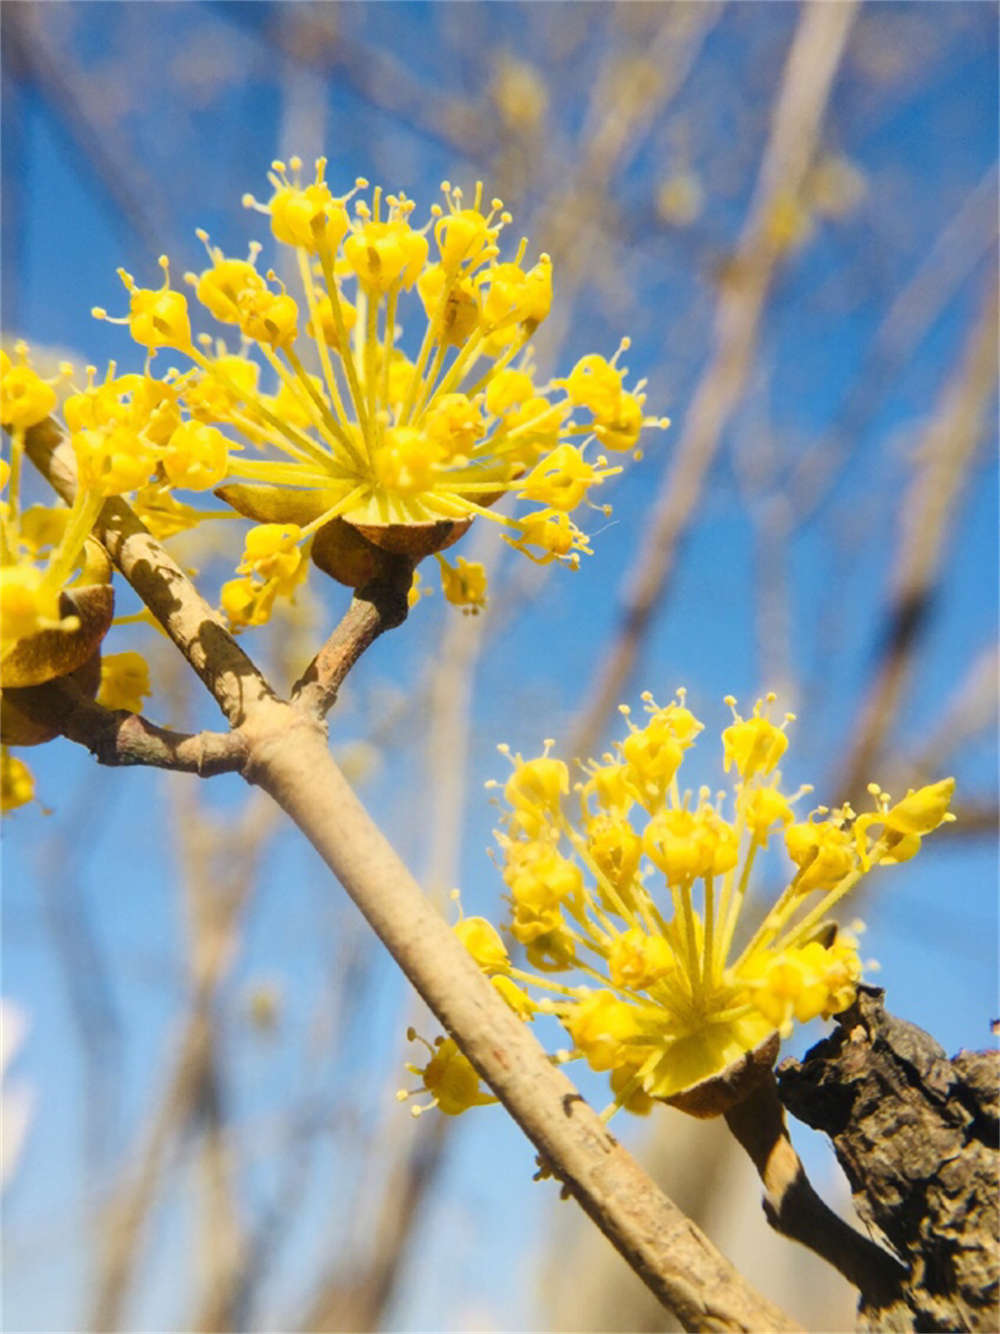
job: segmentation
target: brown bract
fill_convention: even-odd
[[[380,525],[356,524],[342,518],[333,518],[318,530],[313,540],[313,562],[323,571],[348,586],[359,587],[378,574],[380,569],[377,553],[372,552],[371,547],[416,561],[452,545],[468,531],[473,519],[443,520],[429,523]],[[297,524],[304,527],[316,521],[334,502],[333,494],[325,491],[256,484],[234,483],[219,487],[214,493],[239,513],[262,523]],[[361,542],[352,539],[350,533],[360,536]],[[493,503],[499,496],[490,496],[488,502]]]
[[[472,518],[460,520],[443,520],[426,524],[353,525],[367,540],[383,550],[393,554],[406,556],[416,561],[426,556],[448,548],[460,539],[468,530],[472,522]]]
[[[74,671],[37,686],[14,688],[5,687],[0,694],[0,737],[4,745],[25,747],[43,744],[60,735],[65,704],[61,699],[52,700],[52,689],[63,681],[69,681],[89,699],[94,699],[98,692],[101,680],[101,651],[99,646],[84,663]]]

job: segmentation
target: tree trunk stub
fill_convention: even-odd
[[[997,1183],[1000,1052],[961,1051],[952,1060],[926,1032],[885,1012],[880,988],[861,987],[854,1005],[838,1017],[838,1029],[810,1050],[802,1062],[786,1059],[777,1071],[782,1100],[793,1115],[829,1136],[850,1183],[857,1212],[906,1264],[908,1272],[890,1301],[862,1292],[858,1328],[897,1331],[994,1331],[1000,1328]]]

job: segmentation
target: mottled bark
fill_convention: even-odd
[[[884,1012],[882,990],[864,986],[832,1035],[812,1048],[803,1061],[786,1060],[777,1070],[782,1100],[793,1115],[829,1135],[850,1183],[857,1212],[907,1265],[893,1294],[861,1293],[859,1328],[898,1331],[993,1331],[1000,1327],[997,1182],[998,1162],[998,1081],[1000,1053],[962,1051],[950,1061],[937,1042],[919,1028]]]

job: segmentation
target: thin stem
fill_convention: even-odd
[[[765,1080],[744,1100],[724,1114],[729,1128],[753,1161],[765,1189],[764,1212],[773,1229],[803,1244],[831,1264],[862,1292],[865,1301],[880,1308],[889,1304],[907,1272],[892,1255],[850,1227],[830,1209],[815,1192],[790,1141],[773,1073],[769,1071]]]

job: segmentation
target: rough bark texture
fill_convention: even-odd
[[[882,990],[864,987],[831,1036],[813,1047],[802,1062],[787,1059],[777,1070],[782,1099],[793,1115],[829,1135],[850,1183],[858,1216],[877,1229],[909,1269],[889,1299],[862,1292],[858,1328],[897,1331],[994,1331],[1000,1328],[997,1183],[998,1163],[998,1081],[1000,1053],[962,1051],[950,1061],[938,1043],[919,1028],[884,1012]]]

